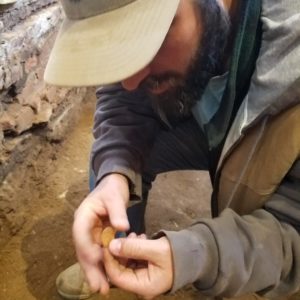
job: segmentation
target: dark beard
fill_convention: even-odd
[[[195,0],[196,4],[199,8],[199,12],[201,12],[202,25],[204,29],[204,33],[195,56],[191,63],[187,73],[187,77],[183,80],[170,76],[169,80],[173,81],[173,88],[170,90],[158,96],[152,96],[154,106],[161,114],[163,113],[170,123],[174,123],[191,115],[191,109],[197,101],[199,101],[210,79],[215,76],[220,75],[224,70],[224,54],[229,36],[230,28],[230,23],[229,18],[225,11],[219,5],[216,0]]]

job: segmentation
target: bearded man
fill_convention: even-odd
[[[94,290],[106,294],[110,283],[147,298],[174,291],[192,283],[202,293],[212,297],[231,297],[247,295],[248,299],[269,298],[286,298],[300,290],[300,80],[300,5],[297,1],[247,0],[61,0],[67,16],[51,54],[45,74],[45,80],[51,84],[63,86],[88,86],[101,85],[97,93],[98,101],[95,115],[94,134],[95,138],[91,158],[91,167],[96,186],[76,210],[73,233],[77,256],[89,284],[89,289],[78,280],[73,287],[71,280],[79,270],[78,265],[62,273],[57,280],[59,294],[71,299],[89,297]],[[213,186],[211,219],[198,218],[198,222],[177,232],[162,230],[148,240],[145,236],[144,216],[148,193],[157,174],[170,170],[209,170]],[[93,239],[93,232],[104,228],[108,223],[118,231],[129,233],[128,237],[114,239],[105,250]],[[136,203],[127,209],[130,200]]]

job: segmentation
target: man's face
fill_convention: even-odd
[[[216,0],[181,0],[179,6],[177,13],[163,44],[159,51],[150,64],[134,75],[122,81],[123,87],[130,91],[139,88],[143,88],[155,98],[167,101],[179,101],[184,105],[194,103],[201,95],[208,81],[211,77],[219,74],[222,67],[224,51],[229,33],[229,23],[228,16],[219,5]]]

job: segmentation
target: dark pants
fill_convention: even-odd
[[[145,232],[144,216],[147,202],[148,194],[153,182],[158,174],[170,171],[183,170],[208,170],[208,149],[205,137],[197,122],[191,117],[179,122],[171,129],[162,128],[157,137],[154,144],[142,175],[142,202],[129,207],[127,210],[128,217],[130,224],[130,230],[139,234]],[[90,188],[93,189],[94,185],[94,181],[93,174],[90,175]]]

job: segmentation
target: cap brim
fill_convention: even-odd
[[[61,28],[53,48],[45,71],[44,78],[47,83],[62,86],[91,86],[108,84],[120,81],[134,74],[149,64],[155,56],[160,48],[167,34],[178,7],[179,0],[138,0],[113,11],[100,15],[77,21],[65,20]]]
[[[18,0],[0,0],[0,5],[5,5],[14,3]]]

